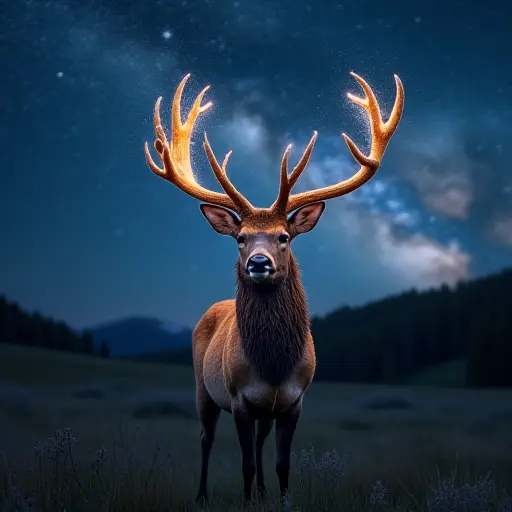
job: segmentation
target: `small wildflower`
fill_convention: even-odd
[[[320,476],[341,477],[345,474],[346,464],[345,459],[339,456],[336,450],[328,451],[323,454],[321,459],[317,463],[315,456],[314,448],[311,447],[307,450],[302,450],[299,457],[294,456],[297,460],[301,471],[309,471],[317,473]]]
[[[428,512],[490,512],[491,508],[491,501],[494,484],[489,474],[488,476],[478,478],[474,484],[467,483],[460,486],[456,483],[454,475],[450,479],[442,480],[437,487],[433,489],[430,496],[427,501],[427,508]]]
[[[67,451],[72,444],[76,443],[76,439],[69,428],[62,429],[64,430],[59,429],[53,436],[48,437],[43,446],[35,446],[33,449],[33,456],[40,461],[44,458],[51,460],[56,460]]]
[[[313,447],[310,447],[308,450],[302,449],[298,457],[294,455],[297,460],[299,467],[301,471],[314,470],[316,469],[315,456]]]
[[[372,491],[370,495],[369,502],[372,507],[379,507],[384,508],[388,506],[388,499],[387,501],[388,493],[387,488],[383,485],[381,481],[375,481],[372,487]]]
[[[346,468],[346,463],[345,459],[339,456],[335,449],[324,453],[320,461],[316,465],[316,469],[320,474],[327,475],[331,477],[340,477],[344,476]]]
[[[291,501],[289,493],[285,493],[282,497],[281,502],[282,500],[282,512],[292,512],[292,508]]]
[[[103,461],[106,457],[106,450],[102,448],[98,450],[97,449],[95,456],[95,460],[98,462]]]
[[[300,472],[301,486],[304,488],[311,488],[313,482],[320,484],[325,495],[331,495],[340,487],[346,468],[345,458],[340,456],[335,450],[325,452],[319,460],[316,460],[314,448],[310,447],[307,451],[302,449],[299,456],[293,454],[298,463]]]
[[[97,450],[95,454],[95,458],[93,462],[93,468],[96,473],[98,473],[101,469],[107,457],[107,453],[105,449],[103,448],[102,448]]]

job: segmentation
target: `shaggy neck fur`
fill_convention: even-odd
[[[291,254],[288,278],[275,285],[259,285],[252,282],[242,275],[237,264],[237,284],[236,305],[237,323],[243,349],[247,358],[262,379],[272,386],[278,386],[291,376],[296,366],[302,359],[310,325],[305,291],[300,279],[300,272],[296,261]]]

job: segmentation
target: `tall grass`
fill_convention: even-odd
[[[241,489],[241,479],[238,466],[233,466],[225,487],[211,491],[212,499],[204,508],[213,511],[263,510],[270,512],[284,509],[295,512],[332,511],[356,512],[364,511],[489,512],[512,512],[512,500],[508,493],[512,480],[512,472],[493,473],[492,471],[478,474],[470,465],[461,465],[462,461],[454,460],[452,465],[432,466],[430,459],[424,460],[419,452],[416,460],[407,453],[405,467],[396,460],[382,466],[380,478],[374,479],[379,467],[366,471],[361,467],[351,469],[349,457],[340,455],[334,450],[319,454],[311,447],[293,455],[291,494],[283,501],[274,490],[264,502],[255,496],[254,503],[244,507],[239,496]],[[32,460],[23,464],[15,464],[3,457],[0,464],[0,511],[77,512],[159,512],[199,510],[193,499],[197,475],[184,473],[171,453],[162,452],[158,447],[141,457],[137,450],[138,430],[128,438],[120,430],[118,441],[109,452],[99,447],[95,452],[76,455],[77,440],[69,429],[59,430],[43,442],[34,447]],[[397,460],[400,449],[397,445]]]
[[[197,491],[200,459],[199,426],[195,413],[193,372],[188,368],[105,360],[0,345],[0,512],[166,512],[199,510],[193,500]],[[315,382],[305,397],[304,408],[294,441],[289,497],[282,504],[273,467],[275,449],[272,435],[265,446],[264,466],[269,498],[264,503],[257,498],[244,510],[271,512],[283,509],[293,512],[353,512],[372,511],[431,512],[512,512],[512,390],[477,390],[351,385]],[[242,480],[239,448],[232,416],[221,415],[210,464],[210,503],[204,508],[213,512],[242,510]]]

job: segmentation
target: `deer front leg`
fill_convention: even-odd
[[[196,498],[196,502],[205,504],[208,499],[207,487],[208,475],[208,470],[210,455],[214,440],[217,423],[220,413],[220,408],[217,406],[208,393],[203,383],[201,383],[196,392],[196,400],[198,415],[202,425],[201,436],[201,472],[199,488]]]
[[[302,396],[298,401],[282,414],[276,418],[276,471],[279,481],[279,485],[282,498],[286,498],[289,484],[290,461],[291,455],[291,446],[296,428],[300,415],[302,407]]]
[[[266,495],[266,489],[264,481],[263,464],[263,447],[266,439],[270,433],[273,426],[273,419],[261,419],[257,421],[256,444],[256,478],[258,490],[263,499]]]
[[[240,446],[242,461],[242,471],[244,483],[244,497],[245,501],[250,501],[252,492],[252,486],[256,470],[255,455],[255,421],[250,416],[244,404],[237,402],[232,405],[232,410],[234,418]]]

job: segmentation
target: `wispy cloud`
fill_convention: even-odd
[[[268,130],[262,117],[248,112],[242,108],[235,108],[228,116],[219,123],[214,123],[215,112],[210,113],[208,120],[203,120],[194,137],[194,148],[192,154],[198,180],[206,187],[222,191],[211,170],[202,147],[203,136],[198,133],[202,128],[208,130],[208,137],[218,161],[221,162],[228,151],[232,150],[232,155],[229,160],[227,171],[231,180],[239,190],[258,206],[267,206],[261,203],[261,196],[276,189],[279,180],[278,167],[271,162],[269,145],[271,141]],[[266,172],[271,168],[275,173]]]
[[[512,247],[512,213],[508,216],[504,216],[492,222],[490,229],[491,238],[495,241],[501,244]]]
[[[428,287],[438,285],[442,283],[453,285],[469,276],[469,266],[471,259],[468,253],[464,252],[457,241],[453,240],[446,244],[442,244],[427,236],[418,232],[405,236],[400,236],[394,231],[391,223],[382,217],[374,220],[374,239],[377,250],[376,255],[384,265],[403,277],[408,284],[418,287]]]
[[[254,104],[261,104],[266,98],[263,92],[265,85],[263,79],[251,78],[240,78],[232,81],[232,87],[235,93],[241,97],[238,101],[246,106]]]
[[[430,163],[425,165],[421,168],[411,171],[410,175],[410,179],[416,187],[424,204],[432,211],[450,217],[458,219],[467,219],[469,215],[469,210],[473,197],[473,186],[468,175],[463,171],[456,170],[451,174],[444,175],[442,170]]]
[[[512,141],[509,131],[495,120],[490,121],[484,114],[470,125],[464,122],[454,113],[446,113],[428,114],[420,131],[408,134],[408,141],[400,151],[401,157],[395,166],[403,182],[412,184],[425,209],[438,214],[448,220],[464,221],[472,229],[473,234],[506,246],[512,246],[512,193],[512,178],[511,169],[503,148]]]
[[[424,131],[412,138],[404,152],[399,169],[404,179],[411,182],[416,189],[423,204],[431,211],[456,219],[468,219],[469,211],[474,198],[474,187],[472,177],[472,163],[465,149],[459,126],[446,119],[436,119],[436,122],[426,123]]]
[[[241,111],[235,111],[230,119],[225,122],[221,128],[222,137],[231,145],[246,156],[259,156],[265,159],[266,146],[268,142],[268,133],[261,117],[256,115],[251,115]]]
[[[469,276],[470,255],[460,247],[459,243],[454,239],[445,244],[419,231],[411,231],[411,223],[403,223],[409,229],[405,231],[391,214],[370,212],[358,206],[355,207],[341,201],[339,204],[331,205],[328,214],[329,222],[325,226],[329,231],[338,233],[337,240],[346,247],[357,247],[365,254],[360,263],[373,266],[380,265],[383,272],[393,272],[397,289],[410,287],[425,288],[445,283],[451,285]]]

